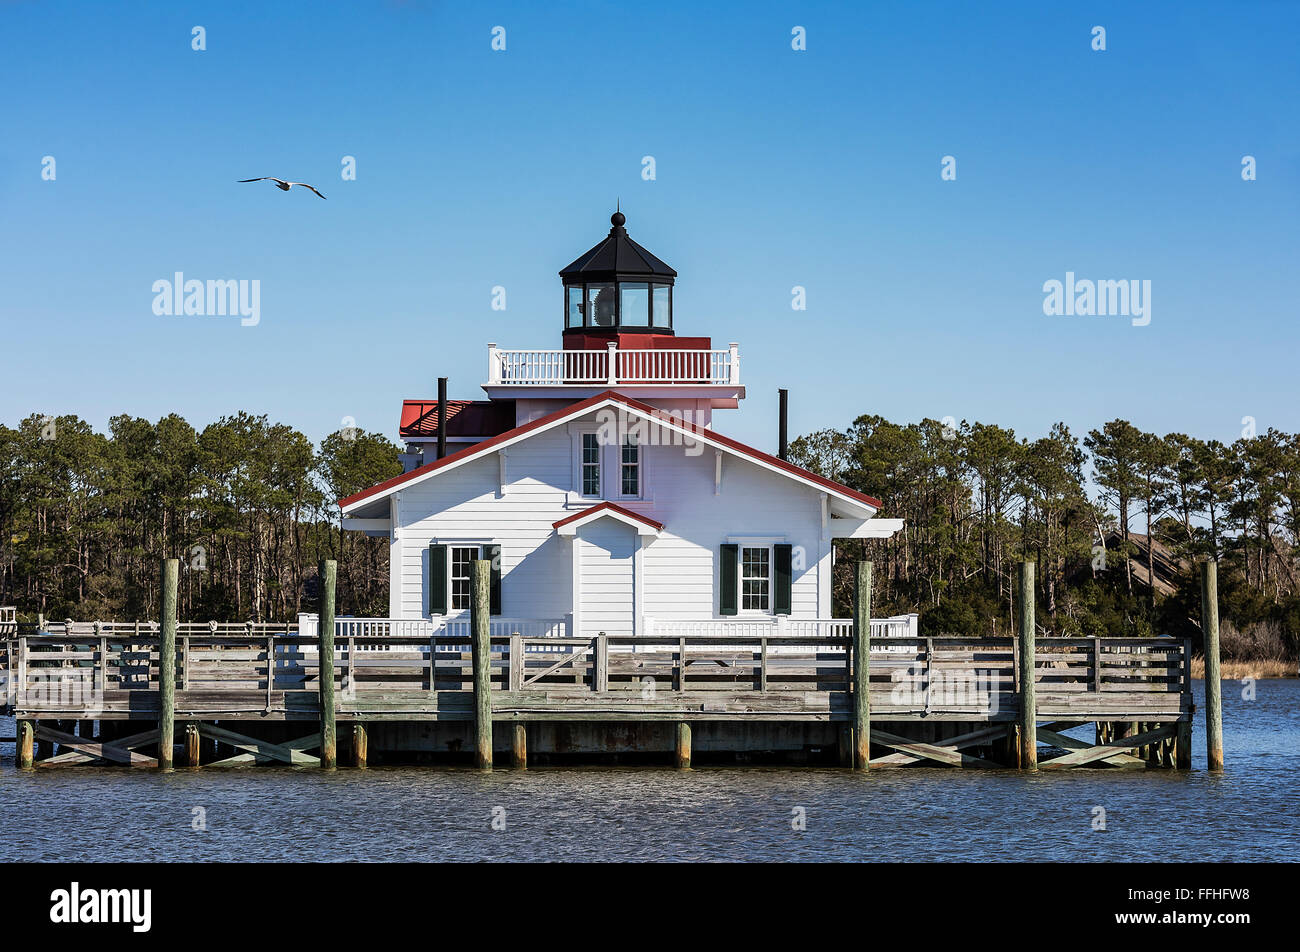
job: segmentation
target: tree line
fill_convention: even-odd
[[[1227,444],[1176,433],[1160,436],[1116,419],[1080,438],[1059,422],[1041,439],[1018,438],[1012,430],[990,424],[927,420],[900,425],[874,415],[863,415],[845,430],[826,429],[798,438],[791,446],[791,461],[886,501],[883,516],[904,518],[905,529],[889,540],[842,541],[835,581],[837,608],[847,612],[851,590],[850,557],[876,561],[875,614],[918,612],[926,632],[975,635],[1013,632],[1015,571],[1022,559],[1036,562],[1036,614],[1044,634],[1072,636],[1117,635],[1171,635],[1199,640],[1199,560],[1218,559],[1224,657],[1294,659],[1300,638],[1300,588],[1297,584],[1297,542],[1300,538],[1300,437],[1272,430]]]
[[[0,424],[0,604],[17,606],[23,619],[132,620],[157,617],[159,558],[181,559],[180,614],[185,619],[289,621],[301,610],[314,609],[317,560],[330,557],[339,561],[339,613],[387,616],[388,541],[339,531],[336,500],[401,472],[397,447],[382,436],[351,428],[329,435],[317,448],[301,431],[241,412],[198,430],[174,413],[154,423],[125,415],[113,417],[104,435],[76,416],[30,416],[13,429]]]
[[[1300,438],[1273,430],[1226,445],[1174,433],[1158,436],[1116,419],[1080,438],[1061,423],[1032,441],[994,424],[928,420],[903,425],[867,414],[844,430],[824,429],[792,442],[790,460],[885,501],[884,517],[902,517],[905,529],[889,540],[841,541],[835,580],[837,616],[849,612],[851,560],[870,557],[877,565],[876,614],[918,612],[926,632],[978,635],[1013,631],[1015,567],[1025,558],[1036,562],[1038,617],[1045,635],[1199,635],[1198,560],[1219,560],[1225,657],[1294,658],[1300,635],[1297,541],[1300,537]],[[294,428],[241,412],[198,430],[174,413],[154,423],[125,415],[113,417],[104,435],[76,416],[28,417],[15,428],[0,425],[0,604],[16,605],[24,619],[130,620],[156,617],[159,557],[181,559],[180,613],[187,619],[286,621],[315,606],[315,565],[321,557],[339,560],[339,613],[380,616],[388,614],[388,540],[339,531],[336,500],[400,473],[397,446],[380,435],[350,428],[331,434],[317,446]]]

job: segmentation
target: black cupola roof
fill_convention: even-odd
[[[566,285],[604,281],[631,280],[648,280],[672,285],[677,272],[630,238],[625,227],[626,217],[618,210],[611,216],[612,228],[606,238],[559,272]]]

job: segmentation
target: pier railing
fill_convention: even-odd
[[[525,716],[595,708],[634,713],[686,707],[703,714],[839,718],[848,710],[853,667],[851,630],[842,635],[685,633],[580,637],[512,631],[506,622],[490,638],[493,709]],[[21,713],[73,719],[143,716],[156,711],[159,682],[159,636],[150,626],[73,626],[63,631],[0,638],[0,678],[5,706]],[[176,716],[247,717],[272,715],[308,719],[315,715],[319,686],[319,658],[315,639],[281,626],[211,625],[182,625],[176,642]],[[339,717],[399,716],[404,713],[468,718],[473,685],[470,637],[449,626],[404,633],[374,627],[373,620],[340,619],[334,659]],[[1040,715],[1046,718],[1090,714],[1139,715],[1153,721],[1178,717],[1190,698],[1190,646],[1174,638],[1039,638],[1034,676]],[[869,698],[874,716],[979,714],[990,719],[1014,718],[1019,696],[1016,643],[1008,638],[878,636],[872,636]]]

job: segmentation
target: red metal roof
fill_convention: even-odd
[[[515,406],[513,401],[447,400],[447,436],[493,437],[514,427]],[[438,400],[403,400],[399,432],[402,438],[437,436],[438,427]]]
[[[480,442],[338,501],[340,508],[349,506],[460,461],[491,451],[495,446],[569,417],[577,416],[606,401],[617,402],[650,416],[668,421],[704,438],[721,444],[736,452],[878,509],[883,505],[880,500],[725,436],[714,430],[668,416],[664,411],[614,391],[608,390]]]
[[[602,511],[614,512],[646,525],[659,531],[665,527],[663,523],[632,511],[611,502],[602,502],[602,503],[589,507],[554,523],[553,528],[557,530],[566,525],[595,516]]]

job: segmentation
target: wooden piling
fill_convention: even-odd
[[[159,718],[158,765],[161,770],[173,767],[174,749],[176,645],[177,625],[177,599],[179,572],[179,559],[163,559],[161,569],[161,604],[159,666]]]
[[[1174,746],[1175,768],[1180,769],[1190,769],[1192,753],[1193,721],[1194,712],[1190,709],[1195,706],[1190,704],[1184,719],[1178,722]],[[1190,698],[1192,691],[1191,662],[1191,639],[1184,639],[1182,658],[1182,679],[1181,688]]]
[[[692,762],[692,734],[690,722],[677,722],[676,733],[675,756],[675,766],[680,769],[690,769]]]
[[[198,768],[201,764],[201,736],[199,732],[199,726],[197,722],[187,722],[184,739],[185,749],[185,762],[187,767]]]
[[[352,742],[353,766],[360,769],[366,768],[368,764],[368,734],[366,725],[362,722],[354,722],[352,726]]]
[[[516,722],[513,726],[512,743],[512,762],[514,767],[521,769],[527,769],[527,733],[525,724]]]
[[[490,650],[490,591],[491,563],[487,560],[474,560],[471,569],[471,617],[475,744],[475,764],[479,769],[490,770],[492,765],[491,665]]]
[[[1019,600],[1018,653],[1020,692],[1020,710],[1018,723],[1020,768],[1025,769],[1037,769],[1037,747],[1035,665],[1035,565],[1032,561],[1021,562],[1017,596]]]
[[[34,726],[31,720],[19,720],[16,724],[16,754],[17,766],[22,769],[32,769],[34,762]]]
[[[337,764],[337,751],[334,670],[335,599],[337,567],[336,560],[321,560],[318,567],[320,590],[318,637],[318,686],[320,733],[320,761],[322,768],[335,768]]]
[[[872,562],[861,561],[856,564],[854,602],[854,623],[853,668],[854,680],[853,733],[854,767],[860,770],[868,769],[870,757],[870,715],[869,692],[870,668],[870,624],[872,577]]]
[[[1207,561],[1202,564],[1201,596],[1202,600],[1202,627],[1204,639],[1207,756],[1208,768],[1213,771],[1223,770],[1222,709],[1219,638],[1219,615],[1217,589],[1217,562]]]

